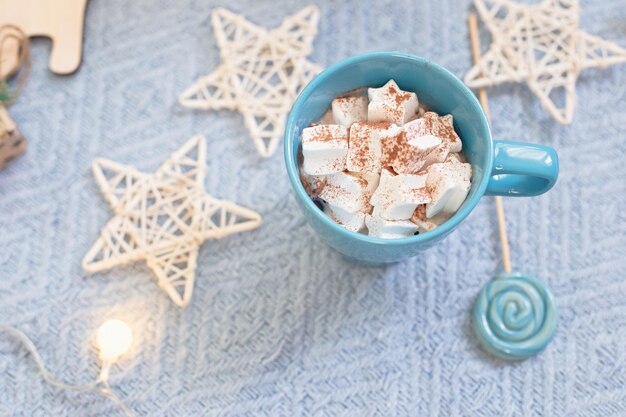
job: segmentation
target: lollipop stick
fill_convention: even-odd
[[[508,273],[512,271],[506,227],[505,220],[504,210],[502,198],[503,197],[497,196],[495,198],[498,223],[500,239],[504,270]]]
[[[509,248],[502,197],[496,195],[495,199],[500,241],[504,268],[505,272],[509,273],[512,271]],[[470,13],[468,19],[468,23],[470,38],[472,53],[472,59],[475,65],[479,62],[481,56],[480,49],[480,42],[478,36],[478,31],[477,18],[475,13]],[[486,89],[482,86],[478,91],[478,97],[484,112],[490,124],[491,122]]]

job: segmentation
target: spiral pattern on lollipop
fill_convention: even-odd
[[[556,329],[557,313],[553,296],[542,281],[534,277],[517,273],[507,273],[498,276],[481,290],[474,305],[472,317],[472,324],[479,340],[488,351],[502,358],[520,360],[534,355],[546,347],[553,337]]]

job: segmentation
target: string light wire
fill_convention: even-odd
[[[108,382],[109,370],[113,363],[110,361],[103,361],[101,371],[99,377],[93,383],[85,385],[76,385],[67,383],[54,377],[46,367],[42,358],[32,340],[21,331],[11,326],[0,324],[0,333],[6,333],[18,340],[31,355],[41,373],[44,380],[50,385],[63,390],[81,393],[90,392],[96,392],[107,398],[112,402],[128,417],[136,417],[125,404],[112,390]]]

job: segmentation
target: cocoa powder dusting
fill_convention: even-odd
[[[335,136],[329,125],[318,125],[315,130],[315,134],[308,138],[307,138],[306,142],[327,142],[335,140],[343,140],[343,138]]]
[[[370,124],[356,122],[358,123],[353,124],[350,130],[348,161],[349,159],[351,169],[364,170],[372,163],[372,157],[369,142],[369,138],[368,133]]]
[[[333,184],[327,183],[323,189],[321,196],[326,200],[330,202],[330,201],[334,201],[337,197],[343,194],[343,190],[339,187]]]
[[[404,102],[409,100],[411,96],[411,93],[407,92],[402,92],[404,93],[400,93],[396,94],[395,101],[397,106],[399,106]]]
[[[422,120],[424,120],[423,135],[429,134],[440,138],[442,141],[450,143],[460,140],[460,139],[455,131],[451,122],[448,122],[447,116],[440,117],[436,112],[426,112]]]
[[[386,121],[379,121],[377,122],[368,122],[366,125],[372,128],[374,128],[387,129],[391,127],[393,123]]]
[[[392,85],[391,85],[388,90],[388,94],[389,98],[394,100],[396,105],[396,106],[400,106],[405,101],[409,100],[412,94],[411,92],[407,92],[400,90],[396,89],[396,87]],[[401,109],[396,109],[399,110]]]
[[[382,153],[381,162],[383,167],[393,167],[397,172],[402,173],[414,174],[421,168],[424,162],[424,155],[417,149],[409,144],[405,132],[403,131],[392,137],[385,138],[381,141],[382,147]]]
[[[383,106],[388,114],[392,115],[394,121],[398,123],[398,124],[402,124],[404,112],[404,109],[399,107],[392,107],[387,104],[383,104]]]

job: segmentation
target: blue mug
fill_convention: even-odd
[[[558,156],[553,148],[542,145],[508,141],[493,141],[486,116],[474,94],[456,77],[446,69],[426,59],[400,52],[374,52],[351,57],[333,65],[316,76],[302,91],[294,103],[287,121],[284,142],[284,157],[289,178],[298,204],[311,226],[326,243],[347,257],[368,263],[383,263],[399,261],[416,255],[421,251],[434,245],[453,231],[474,209],[483,195],[520,196],[536,196],[546,192],[555,184],[558,174]],[[463,143],[463,152],[473,168],[472,183],[468,196],[456,214],[434,230],[411,237],[396,239],[384,239],[351,232],[338,225],[319,209],[308,196],[299,178],[298,157],[302,130],[321,117],[329,107],[333,98],[351,89],[362,87],[379,87],[393,78],[401,89],[415,92],[419,99],[439,114],[452,114],[455,128]]]

